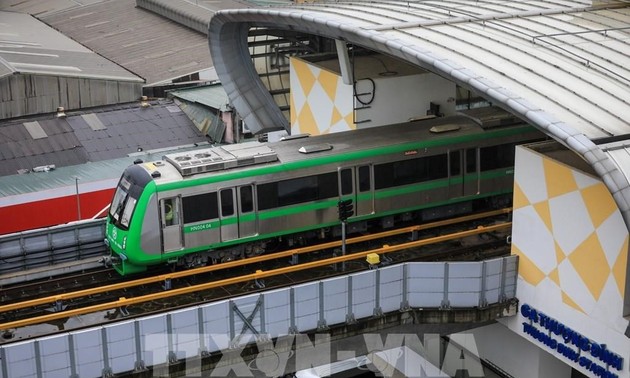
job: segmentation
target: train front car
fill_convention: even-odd
[[[147,270],[145,265],[136,261],[137,248],[140,244],[140,232],[135,231],[142,228],[143,215],[146,210],[147,189],[155,186],[149,172],[141,165],[132,165],[125,170],[117,186],[109,211],[106,224],[106,242],[110,250],[110,256],[106,257],[106,262],[112,265],[122,276]]]

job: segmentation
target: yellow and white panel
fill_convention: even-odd
[[[316,66],[301,59],[292,57],[290,61],[290,82],[291,134],[309,133],[311,135],[318,135],[341,131],[352,130],[356,128],[353,119],[353,99],[352,86],[344,84],[340,75]]]
[[[629,322],[622,317],[628,247],[628,230],[611,194],[600,179],[525,147],[518,147],[516,153],[512,247],[512,253],[519,255],[519,277],[517,291],[520,309],[518,316],[508,321],[508,326],[539,346],[588,374],[598,374],[595,370],[607,365],[589,353],[590,349],[581,351],[578,358],[559,344],[578,350],[578,346],[565,342],[562,333],[555,334],[545,319],[551,319],[589,340],[592,345],[606,345],[618,355],[629,355],[630,341],[624,334]],[[608,367],[617,376],[628,376],[628,361],[624,361],[622,371]],[[528,328],[525,323],[534,326]]]

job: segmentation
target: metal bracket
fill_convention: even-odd
[[[176,363],[178,360],[176,352],[170,351],[168,353],[168,360],[170,364]]]
[[[136,361],[134,365],[134,371],[137,372],[146,371],[147,369],[145,364],[144,361],[140,360],[141,361]]]
[[[379,306],[380,307],[375,307],[373,312],[373,316],[376,317],[381,317],[383,316],[383,312],[381,307]]]
[[[60,312],[65,310],[67,306],[64,304],[62,300],[56,300],[53,306],[53,312]]]
[[[264,300],[262,294],[258,299],[254,308],[250,315],[246,317],[235,304],[232,305],[232,309],[244,323],[242,328],[240,334],[235,337],[231,343],[232,348],[238,346],[238,342],[248,328],[253,334],[260,338],[260,332],[253,326],[252,321],[260,309]]]
[[[298,265],[299,263],[299,255],[297,254],[293,254],[289,263],[291,265]]]
[[[317,329],[318,331],[327,330],[328,328],[327,324],[325,320],[322,320],[318,321]]]
[[[258,279],[257,277],[254,281],[255,286],[260,289],[264,289],[266,287],[263,279]]]

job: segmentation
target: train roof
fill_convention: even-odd
[[[158,184],[163,184],[188,178],[198,178],[207,177],[213,173],[239,170],[263,164],[283,164],[385,147],[389,146],[402,145],[416,141],[428,141],[447,138],[468,138],[473,135],[482,133],[488,129],[495,129],[499,127],[525,124],[515,117],[498,108],[489,107],[465,111],[456,116],[423,120],[394,125],[321,135],[314,137],[299,135],[285,138],[277,142],[264,143],[254,142],[214,147],[187,152],[183,152],[165,155],[163,161],[157,161],[144,164],[145,169],[155,177],[159,177]]]

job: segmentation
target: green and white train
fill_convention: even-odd
[[[337,205],[340,200],[352,199],[355,213],[348,219],[348,232],[368,232],[373,229],[391,227],[400,220],[427,220],[512,204],[514,145],[544,139],[541,132],[496,109],[485,113],[493,115],[480,119],[468,114],[311,137],[289,137],[285,140],[271,143],[251,142],[167,155],[160,161],[140,162],[125,169],[116,190],[107,219],[106,240],[112,253],[107,258],[122,275],[143,271],[152,265],[171,264],[192,267],[260,254],[279,243],[288,247],[300,245],[310,240],[328,238],[341,234]]]

